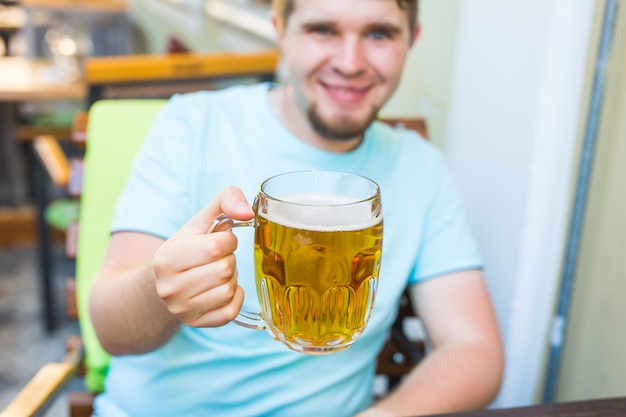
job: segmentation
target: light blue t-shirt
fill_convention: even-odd
[[[263,180],[282,172],[311,169],[329,169],[356,173],[374,179],[381,187],[384,223],[383,255],[378,290],[370,323],[361,337],[350,349],[333,355],[313,356],[293,352],[263,331],[246,329],[232,323],[219,328],[198,329],[185,326],[164,346],[148,354],[112,358],[104,393],[95,400],[97,416],[270,416],[274,417],[351,416],[369,406],[377,355],[394,320],[398,301],[406,285],[447,273],[481,266],[481,260],[470,232],[460,200],[448,174],[441,154],[434,146],[411,131],[391,128],[377,121],[369,128],[361,145],[349,153],[333,153],[314,148],[295,137],[281,124],[271,110],[267,93],[271,83],[231,88],[217,92],[200,92],[173,97],[158,117],[137,158],[129,181],[120,198],[111,231],[138,231],[167,238],[227,186],[234,185],[242,188],[249,200],[253,200]],[[244,308],[259,311],[253,281],[252,230],[236,229],[240,244],[236,254],[240,282],[246,293]]]

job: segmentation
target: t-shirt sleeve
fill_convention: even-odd
[[[459,194],[441,156],[441,162],[438,166],[437,175],[433,176],[432,198],[424,213],[423,238],[418,250],[417,261],[415,268],[410,278],[410,283],[414,284],[433,277],[467,269],[482,268],[483,262],[469,223]]]
[[[193,163],[192,153],[194,135],[191,125],[185,118],[187,104],[181,99],[174,96],[157,117],[134,160],[130,175],[117,203],[111,227],[111,232],[126,231],[140,232],[166,238],[175,233],[190,215],[190,194],[189,190],[190,174],[195,169],[189,165]]]

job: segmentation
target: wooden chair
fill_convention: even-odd
[[[407,288],[402,295],[400,302],[397,316],[391,328],[389,337],[378,356],[377,363],[375,388],[375,396],[381,397],[385,395],[401,382],[403,376],[410,372],[422,359],[426,353],[426,346],[425,335],[419,319],[413,308],[410,292]],[[394,127],[414,130],[424,138],[428,138],[426,122],[423,118],[383,118],[382,121]]]
[[[87,302],[89,287],[103,259],[109,239],[108,226],[112,218],[115,202],[130,170],[132,160],[155,116],[164,106],[166,100],[112,100],[95,104],[90,111],[87,133],[90,139],[86,149],[83,176],[83,190],[81,194],[80,221],[76,262],[76,300],[81,334],[79,343],[74,339],[68,346],[68,355],[61,362],[44,366],[6,409],[0,413],[0,417],[28,416],[35,415],[57,396],[78,371],[83,367],[86,393],[70,394],[70,413],[71,417],[91,415],[91,402],[95,394],[102,390],[108,366],[109,355],[100,347],[89,318]],[[42,137],[42,143],[55,143]],[[125,119],[124,124],[115,122]]]
[[[165,104],[165,100],[103,100],[93,105],[89,113],[87,133],[88,138],[82,182],[84,187],[81,197],[80,226],[78,233],[78,243],[76,272],[77,308],[81,331],[81,339],[72,339],[68,346],[68,353],[62,362],[45,366],[4,411],[0,413],[0,417],[29,416],[34,415],[61,392],[64,386],[83,367],[87,392],[70,394],[70,417],[91,416],[91,404],[95,395],[102,390],[108,367],[109,356],[100,346],[88,316],[88,293],[91,282],[101,263],[109,240],[108,226],[112,218],[116,197],[121,190],[129,172],[132,160],[155,116]],[[380,354],[378,362],[378,373],[388,378],[390,388],[419,361],[424,353],[424,344],[422,340],[411,340],[404,335],[403,320],[415,316],[406,293],[390,338]],[[42,143],[54,143],[45,138],[41,138]],[[125,123],[114,123],[124,118]]]

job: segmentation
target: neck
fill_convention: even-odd
[[[269,91],[269,99],[272,109],[279,120],[294,136],[306,143],[320,149],[331,152],[338,153],[344,153],[353,150],[359,146],[363,139],[362,135],[351,139],[343,140],[330,139],[319,134],[312,126],[305,112],[299,105],[292,88],[289,86],[282,86]]]

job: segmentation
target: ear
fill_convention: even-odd
[[[270,15],[272,24],[273,25],[277,43],[279,46],[282,45],[283,40],[284,36],[284,29],[285,31],[284,25],[281,25],[278,19],[274,10],[272,10]]]
[[[416,23],[413,35],[412,33],[411,46],[415,44],[419,38],[421,33],[421,24],[418,22],[416,22]]]

